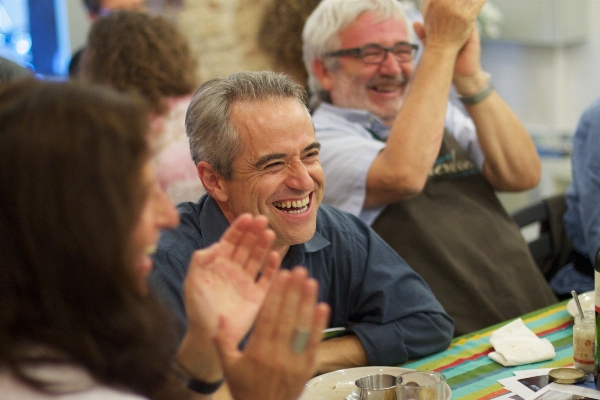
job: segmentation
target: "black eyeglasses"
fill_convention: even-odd
[[[418,45],[405,42],[400,42],[391,47],[387,47],[376,44],[370,44],[357,48],[346,49],[325,53],[322,57],[333,57],[346,56],[359,57],[364,62],[370,64],[378,64],[383,62],[386,58],[388,52],[391,52],[398,63],[411,62],[418,49]]]

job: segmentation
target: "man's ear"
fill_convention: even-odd
[[[332,71],[326,67],[322,59],[317,58],[312,61],[311,65],[312,71],[314,75],[317,79],[324,90],[328,92],[332,89]]]
[[[198,163],[197,168],[198,175],[204,187],[209,195],[215,199],[219,201],[224,202],[228,200],[228,195],[227,188],[223,184],[225,180],[219,174],[215,172],[210,164],[206,162],[202,161]]]

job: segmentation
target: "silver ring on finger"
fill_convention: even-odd
[[[310,335],[310,330],[298,328],[294,330],[292,337],[292,341],[291,345],[293,353],[298,354],[303,352],[306,348]]]

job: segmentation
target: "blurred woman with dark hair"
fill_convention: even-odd
[[[328,307],[316,304],[317,287],[302,268],[278,272],[277,254],[269,250],[274,237],[263,217],[242,216],[214,247],[195,253],[185,285],[189,329],[178,350],[169,316],[148,290],[146,278],[153,265],[150,258],[161,230],[178,224],[178,214],[156,181],[146,136],[148,131],[147,108],[141,101],[94,85],[83,86],[75,83],[52,83],[27,80],[6,85],[0,91],[0,305],[0,391],[3,399],[150,399],[207,398],[225,376],[234,399],[277,399],[297,397],[314,371],[317,346],[328,316]],[[300,328],[310,332],[304,351],[298,352],[290,344]],[[238,350],[237,344],[255,322],[255,328],[243,353]],[[269,375],[270,385],[255,384]]]

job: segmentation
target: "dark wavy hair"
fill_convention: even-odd
[[[192,94],[198,85],[197,70],[197,60],[186,38],[172,21],[165,17],[132,11],[116,11],[96,20],[90,30],[79,76],[91,82],[109,85],[120,91],[136,91],[146,99],[154,111],[160,114],[167,110],[166,97]]]
[[[0,362],[28,385],[48,391],[52,383],[41,381],[28,374],[28,367],[41,363],[67,363],[83,367],[100,383],[157,398],[165,387],[174,349],[170,324],[165,322],[164,312],[155,299],[136,292],[131,236],[147,192],[142,182],[142,171],[150,156],[145,135],[148,129],[147,108],[144,102],[106,88],[78,83],[50,83],[30,80],[4,85],[0,91]],[[30,350],[40,346],[58,354],[41,357],[32,356]]]

